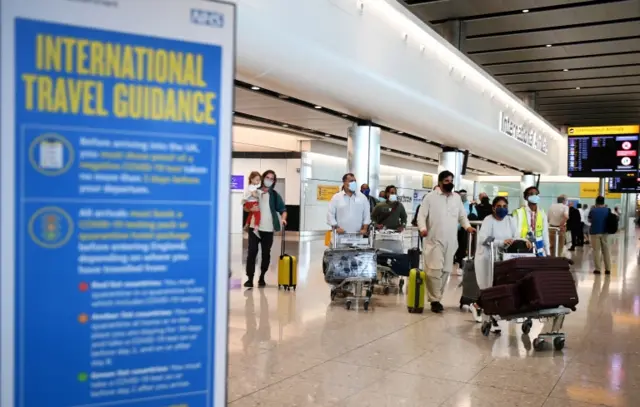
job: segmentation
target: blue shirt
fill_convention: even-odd
[[[606,207],[597,207],[592,209],[589,213],[589,217],[591,224],[590,230],[590,234],[606,234],[606,226],[607,218],[610,212],[610,209]]]
[[[464,202],[463,201],[463,205],[468,218],[471,213],[477,217],[477,214],[475,206],[472,206],[470,202],[468,201]],[[462,225],[459,225],[459,227],[462,227]]]

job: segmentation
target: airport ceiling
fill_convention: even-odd
[[[455,44],[469,57],[513,92],[523,98],[534,96],[536,111],[556,126],[604,125],[609,124],[637,124],[640,120],[640,0],[400,0],[413,13]],[[460,36],[452,36],[451,32],[459,32]]]

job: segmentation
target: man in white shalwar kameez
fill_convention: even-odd
[[[453,193],[453,174],[448,171],[442,171],[438,177],[438,187],[424,197],[419,210],[417,218],[418,227],[423,238],[423,258],[424,268],[427,275],[427,296],[430,303],[432,312],[439,313],[444,310],[441,301],[448,278],[453,268],[454,255],[458,247],[457,234],[459,224],[468,232],[472,234],[475,230],[470,225],[464,205],[459,195]]]

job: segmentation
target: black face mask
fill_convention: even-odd
[[[483,197],[481,201],[484,204],[488,204],[489,202],[490,201],[488,197]]]
[[[446,184],[442,184],[442,187],[443,191],[447,193],[451,193],[452,192],[454,188],[454,184],[452,183],[448,183]]]

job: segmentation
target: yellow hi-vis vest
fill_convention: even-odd
[[[527,213],[526,208],[520,208],[516,210],[521,212],[517,215],[521,218],[520,233],[520,238],[526,239],[530,228],[529,219]],[[543,239],[543,233],[544,227],[543,220],[544,214],[542,210],[538,209],[536,216],[536,224],[535,237],[537,241]]]

